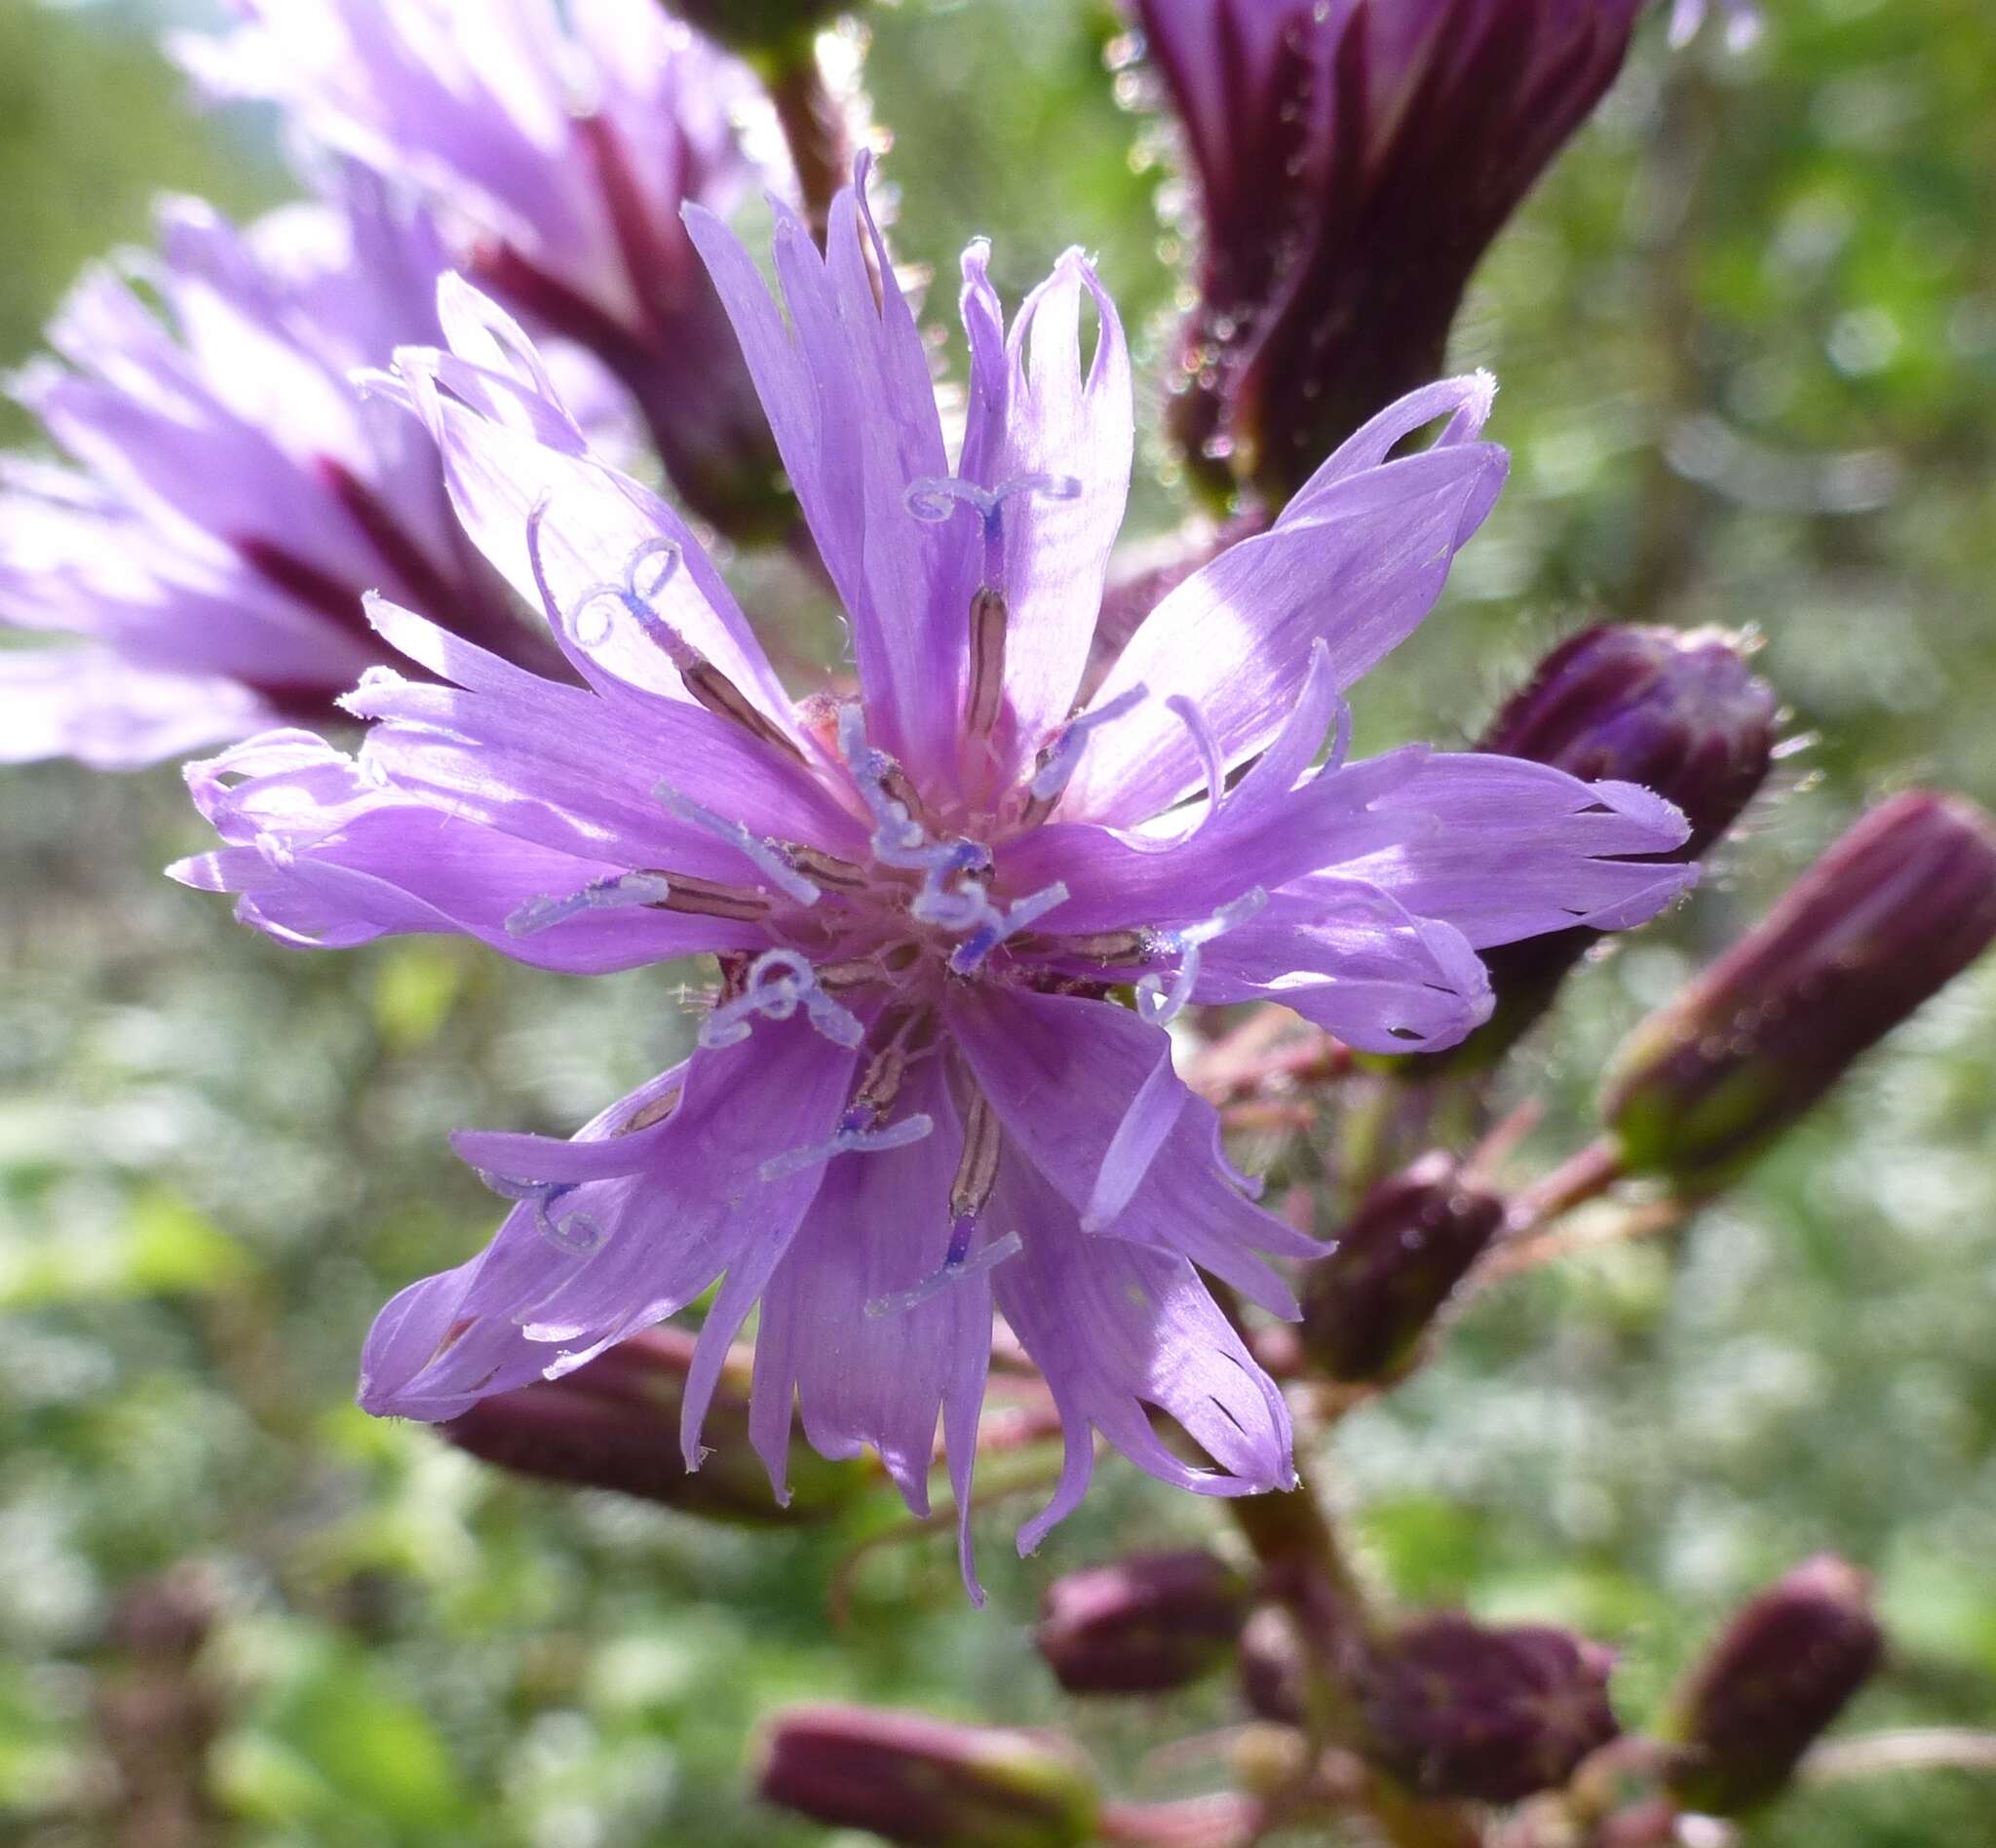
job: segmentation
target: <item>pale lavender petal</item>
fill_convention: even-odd
[[[350,758],[309,733],[271,733],[187,770],[195,800],[228,846],[175,865],[172,875],[198,889],[239,893],[238,917],[285,942],[315,946],[347,946],[389,934],[438,932],[475,936],[520,961],[577,972],[601,972],[722,948],[754,949],[765,941],[758,928],[719,918],[668,912],[642,903],[589,907],[553,929],[522,928],[522,915],[540,900],[568,897],[641,870],[613,861],[577,858],[468,818],[447,801],[434,801],[385,786]]]
[[[746,250],[711,213],[689,209],[686,223],[735,326],[787,472],[847,614],[873,742],[900,756],[919,782],[954,769],[955,716],[936,694],[961,685],[970,592],[970,521],[918,519],[908,496],[950,474],[924,344],[864,200],[865,163],[861,161],[854,189],[841,193],[832,210],[825,255],[821,256],[800,220],[779,208],[774,257],[788,327]],[[957,605],[949,621],[938,621],[934,607],[943,586]],[[877,298],[871,260],[886,283]]]
[[[1438,598],[1454,554],[1478,530],[1502,485],[1508,459],[1497,446],[1473,440],[1478,420],[1456,416],[1429,451],[1310,482],[1274,529],[1234,546],[1168,596],[1141,625],[1091,703],[1097,710],[1140,685],[1152,696],[1140,709],[1097,733],[1065,798],[1062,815],[1132,824],[1147,819],[1204,783],[1199,750],[1165,701],[1175,694],[1199,705],[1227,764],[1236,764],[1265,745],[1281,726],[1320,640],[1328,648],[1334,687],[1347,687],[1413,631]],[[1483,392],[1465,381],[1457,403]]]
[[[1492,1003],[1488,976],[1463,933],[1448,924],[1415,916],[1389,894],[1361,882],[1324,874],[1276,896],[1260,913],[1206,949],[1194,998],[1211,1005],[1273,999],[1359,1050],[1385,1053],[1439,1050],[1457,1043],[1488,1016]]]
[[[1214,1116],[1176,1077],[1160,1077],[1160,1060],[1169,1060],[1169,1034],[1112,1004],[1074,997],[1017,992],[991,996],[964,995],[950,1011],[950,1026],[964,1058],[1002,1123],[1017,1158],[1033,1165],[1070,1205],[1077,1228],[1092,1206],[1121,1206],[1094,1235],[1145,1242],[1193,1260],[1279,1314],[1292,1313],[1288,1290],[1256,1253],[1313,1256],[1320,1248],[1242,1197],[1230,1174],[1212,1159]]]
[[[134,769],[267,727],[273,716],[249,691],[231,681],[156,673],[131,666],[108,648],[85,646],[0,649],[0,763],[19,763],[63,754],[101,770]]]
[[[1048,734],[1071,710],[1092,640],[1092,626],[1075,615],[1100,604],[1110,552],[1123,520],[1132,452],[1132,386],[1128,347],[1114,305],[1081,251],[1071,250],[1019,309],[1006,346],[1002,413],[973,450],[968,436],[962,473],[1005,496],[995,579],[1009,605],[1005,685],[1016,730],[1002,772],[1027,764]],[[1081,366],[1081,304],[1085,292],[1094,304],[1098,327],[1090,364]],[[979,298],[968,312],[981,321],[995,304]],[[972,287],[983,282],[979,265]]]
[[[639,1172],[569,1184],[530,1172],[492,1175],[493,1183],[522,1197],[484,1253],[471,1263],[404,1290],[382,1316],[364,1362],[363,1403],[371,1410],[433,1420],[449,1417],[485,1392],[575,1367],[583,1356],[673,1313],[727,1272],[766,1270],[787,1244],[824,1176],[813,1169],[766,1181],[761,1165],[792,1146],[825,1138],[852,1082],[853,1054],[822,1038],[801,1020],[768,1023],[736,1047],[697,1052],[677,1079],[657,1081],[583,1132],[588,1141],[605,1139],[676,1089],[678,1104],[647,1139]]]
[[[1697,881],[1697,866],[1661,865],[1636,857],[1667,854],[1689,832],[1681,814],[1662,798],[1629,784],[1582,782],[1549,766],[1516,759],[1468,753],[1430,756],[1417,776],[1374,803],[1375,813],[1427,820],[1396,844],[1350,858],[1338,872],[1380,886],[1416,914],[1452,923],[1478,948],[1583,923],[1598,929],[1622,929],[1645,920]]]
[[[991,1298],[987,1278],[970,1274],[903,1307],[894,1304],[941,1271],[952,1234],[947,1203],[963,1134],[939,1067],[933,1064],[904,1090],[896,1113],[924,1112],[937,1125],[930,1136],[900,1150],[837,1156],[764,1295],[757,1343],[752,1422],[757,1448],[782,1491],[794,1395],[811,1446],[827,1457],[850,1457],[872,1445],[913,1512],[926,1516],[940,1411],[984,1378],[990,1346]]]
[[[998,1306],[1046,1377],[1066,1429],[1066,1461],[1049,1506],[1020,1529],[1019,1549],[1028,1553],[1081,1501],[1093,1473],[1094,1432],[1151,1475],[1195,1492],[1226,1496],[1287,1488],[1294,1480],[1288,1413],[1279,1391],[1259,1368],[1185,1259],[1122,1240],[1092,1237],[1080,1231],[1075,1211],[1027,1161],[1007,1157],[990,1206],[993,1222],[1021,1237],[1022,1250],[991,1274]],[[1187,1463],[1166,1446],[1150,1423],[1149,1406],[1175,1419],[1212,1461],[1209,1470]]]

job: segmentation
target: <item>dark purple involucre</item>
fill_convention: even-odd
[[[1196,470],[1223,488],[1244,481],[1279,507],[1332,448],[1378,408],[1440,371],[1449,329],[1471,275],[1488,245],[1560,146],[1590,113],[1619,71],[1643,0],[1133,0],[1133,9],[1180,122],[1197,192],[1199,301],[1181,336],[1182,388],[1170,413],[1176,440]]]

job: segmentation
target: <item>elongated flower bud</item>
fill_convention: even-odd
[[[1502,1224],[1506,1210],[1500,1198],[1463,1182],[1456,1161],[1436,1150],[1373,1188],[1326,1255],[1308,1267],[1302,1290],[1304,1346],[1314,1364],[1334,1379],[1357,1382],[1387,1377],[1404,1365],[1434,1317]]]
[[[796,1442],[790,1446],[788,1504],[779,1505],[747,1439],[751,1361],[747,1353],[729,1356],[708,1421],[712,1453],[699,1472],[685,1471],[678,1429],[696,1337],[675,1329],[654,1328],[627,1339],[573,1373],[491,1396],[439,1428],[445,1438],[474,1456],[516,1472],[576,1486],[606,1488],[708,1518],[755,1524],[802,1524],[829,1518],[867,1486],[872,1475],[862,1464],[829,1462]]]
[[[1063,1688],[1076,1694],[1127,1694],[1164,1692],[1188,1684],[1221,1666],[1234,1652],[1248,1609],[1248,1587],[1240,1573],[1218,1557],[1201,1550],[1137,1555],[1108,1565],[1068,1574],[1049,1586],[1034,1642]]]
[[[1539,1626],[1490,1628],[1450,1612],[1410,1623],[1375,1648],[1362,1694],[1372,1758],[1411,1788],[1430,1796],[1510,1803],[1565,1783],[1582,1759],[1617,1736],[1619,1728],[1606,1697],[1611,1652],[1561,1629]]]
[[[1197,304],[1183,332],[1171,428],[1193,470],[1222,489],[1245,481],[1278,506],[1343,439],[1391,399],[1437,375],[1461,295],[1485,248],[1619,71],[1642,0],[1132,0],[1149,55],[1179,120],[1198,209]]]
[[[825,1706],[793,1709],[777,1716],[766,1733],[757,1784],[764,1799],[832,1827],[866,1829],[907,1848],[1077,1848],[1094,1839],[1098,1803],[1094,1776],[1074,1747],[1057,1737],[1009,1730],[956,1725],[902,1712]]]
[[[1855,1059],[1974,960],[1996,934],[1996,842],[1988,817],[1961,798],[1917,790],[1892,799],[1865,816],[1796,883],[1764,921],[1685,992],[1636,1029],[1611,1065],[1603,1103],[1606,1120],[1628,1170],[1663,1174],[1696,1188],[1725,1179],[1791,1125],[1839,1079]]]
[[[1836,1557],[1824,1554],[1806,1561],[1743,1607],[1677,1697],[1672,1730],[1683,1749],[1669,1777],[1674,1792],[1685,1803],[1708,1814],[1733,1815],[1764,1803],[1782,1790],[1802,1755],[1875,1671],[1883,1650],[1883,1635],[1871,1611],[1866,1577]]]
[[[1734,823],[1766,779],[1774,748],[1777,699],[1772,687],[1747,668],[1740,638],[1720,630],[1601,625],[1580,632],[1546,656],[1527,684],[1507,703],[1478,743],[1478,751],[1550,764],[1585,779],[1634,783],[1657,791],[1682,810],[1692,829],[1686,842],[1661,859],[1685,864],[1702,856]],[[1482,950],[1496,1001],[1492,1019],[1445,1058],[1451,1070],[1487,1069],[1550,1008],[1564,978],[1602,935],[1584,925]],[[1433,1070],[1432,1060],[1411,1060],[1412,1071]]]

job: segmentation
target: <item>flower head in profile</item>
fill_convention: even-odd
[[[366,622],[362,596],[376,588],[508,659],[561,674],[561,659],[453,520],[431,439],[393,405],[369,403],[351,377],[355,367],[383,362],[397,343],[437,337],[436,287],[445,260],[427,217],[398,208],[363,168],[331,173],[327,199],[284,209],[240,232],[197,200],[171,200],[161,210],[161,248],[138,271],[160,312],[110,266],[87,273],[48,330],[57,356],[28,366],[13,388],[70,460],[10,459],[0,488],[0,625],[46,633],[53,645],[0,653],[0,757],[16,761],[67,752],[105,768],[139,764],[285,722],[334,717],[333,700],[388,651]]]
[[[1447,1045],[1488,1009],[1478,946],[1576,922],[1630,924],[1682,888],[1685,868],[1634,862],[1683,837],[1676,811],[1645,791],[1511,759],[1408,749],[1353,760],[1342,693],[1420,622],[1500,488],[1506,457],[1478,438],[1493,389],[1482,376],[1433,386],[1370,423],[1325,463],[1270,531],[1232,549],[1160,603],[1085,706],[1076,705],[1132,460],[1132,380],[1121,325],[1087,261],[1070,251],[1007,327],[979,245],[962,264],[971,386],[960,452],[946,453],[924,343],[858,188],[836,200],[825,254],[787,212],[776,222],[774,300],[748,252],[709,214],[690,214],[849,622],[858,692],[792,701],[683,522],[581,447],[518,329],[460,284],[443,290],[452,351],[402,355],[406,394],[439,441],[467,531],[548,613],[581,686],[527,674],[386,602],[381,631],[442,685],[373,673],[351,703],[374,723],[358,763],[298,732],[260,739],[191,772],[223,846],[176,870],[191,885],[240,893],[239,915],[288,942],[347,944],[395,931],[463,932],[543,967],[588,973],[712,954],[722,977],[690,1057],[563,1141],[519,1135],[462,1135],[458,1149],[515,1207],[484,1252],[395,1298],[367,1340],[361,1401],[373,1411],[447,1420],[485,1395],[570,1369],[714,1288],[683,1405],[688,1463],[729,1341],[759,1303],[750,1434],[781,1490],[792,1416],[827,1456],[874,1445],[913,1507],[924,1507],[939,1420],[960,1507],[966,1508],[995,1308],[1042,1368],[1068,1433],[1060,1484],[1020,1537],[1029,1547],[1084,1494],[1096,1434],[1162,1480],[1216,1495],[1280,1488],[1293,1477],[1285,1404],[1209,1293],[1202,1271],[1282,1316],[1296,1304],[1265,1258],[1318,1250],[1264,1211],[1220,1150],[1216,1113],[1174,1075],[1170,1023],[1189,1004],[1277,998],[1360,1048]],[[1159,1437],[1153,1409],[1182,1428],[1198,1461]],[[1431,447],[1388,461],[1404,438],[1434,423]]]
[[[1194,466],[1223,486],[1245,481],[1278,506],[1338,443],[1382,405],[1437,374],[1464,289],[1489,243],[1617,75],[1644,0],[1132,0],[1149,53],[1181,126],[1198,212],[1197,303],[1181,338],[1182,388],[1171,408],[1175,438]]]
[[[441,218],[454,260],[537,329],[576,340],[614,372],[641,407],[675,489],[700,515],[740,535],[789,522],[755,397],[715,296],[679,219],[686,200],[723,211],[754,184],[787,189],[787,167],[750,160],[742,134],[744,119],[770,111],[750,74],[648,0],[233,0],[242,23],[223,39],[183,34],[177,53],[213,94],[278,99],[312,137],[420,188]]]

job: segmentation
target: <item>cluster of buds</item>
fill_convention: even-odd
[[[608,1489],[705,1518],[748,1524],[807,1524],[834,1518],[878,1478],[864,1463],[826,1460],[796,1440],[789,1448],[788,1499],[781,1506],[771,1498],[768,1479],[748,1441],[751,1355],[744,1349],[728,1355],[708,1419],[714,1452],[697,1472],[685,1469],[678,1438],[697,1336],[663,1327],[632,1336],[571,1373],[486,1398],[438,1430],[467,1453],[515,1472],[566,1485]]]

